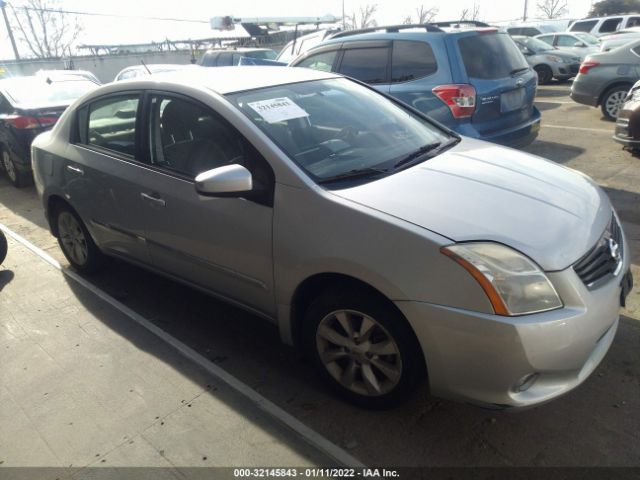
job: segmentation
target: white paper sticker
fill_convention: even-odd
[[[275,123],[292,119],[307,117],[309,114],[287,97],[282,97],[261,101],[248,103],[249,106],[260,115],[263,119],[269,123]]]

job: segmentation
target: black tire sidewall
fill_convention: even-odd
[[[342,291],[335,289],[323,293],[311,303],[304,316],[302,346],[306,355],[311,359],[315,367],[328,385],[340,396],[350,402],[359,406],[372,409],[390,408],[407,399],[409,395],[426,377],[425,363],[417,340],[404,317],[393,307],[377,296],[365,291],[353,290]],[[322,319],[331,312],[337,310],[354,310],[369,315],[383,326],[393,338],[399,348],[402,364],[402,373],[400,381],[393,391],[381,396],[371,397],[357,394],[343,387],[329,373],[321,360],[316,347],[316,331]]]
[[[550,83],[553,77],[553,72],[551,68],[545,65],[540,65],[534,69],[538,74],[539,80],[539,84],[541,85],[545,85]],[[539,72],[544,72],[545,77],[541,77],[541,73]]]
[[[8,250],[8,243],[6,237],[2,231],[0,231],[0,265],[5,260]]]
[[[54,215],[56,229],[58,232],[58,242],[63,253],[73,268],[78,271],[84,273],[92,273],[102,268],[104,261],[104,256],[94,242],[89,232],[84,223],[76,212],[71,208],[65,205],[61,205],[56,208]],[[83,233],[87,246],[87,261],[82,265],[75,262],[68,253],[64,246],[59,233],[59,225],[60,217],[63,213],[67,213],[74,217]]]

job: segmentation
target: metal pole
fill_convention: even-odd
[[[527,8],[528,0],[524,0],[524,8],[523,21],[526,21],[527,17]]]
[[[345,5],[344,0],[342,0],[342,18],[343,30],[347,29],[346,28],[345,15]]]

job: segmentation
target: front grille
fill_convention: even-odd
[[[573,268],[585,285],[590,288],[596,287],[599,281],[613,274],[617,274],[623,257],[623,238],[621,228],[614,214],[611,220],[597,244],[584,256],[574,264]]]

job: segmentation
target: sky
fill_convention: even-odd
[[[235,0],[231,3],[208,0],[108,0],[58,0],[61,9],[104,14],[114,14],[120,17],[81,15],[77,17],[83,28],[78,43],[95,44],[119,44],[142,43],[172,39],[206,38],[212,34],[208,21],[213,16],[231,15],[235,17],[286,16],[320,16],[328,14],[338,16],[342,15],[343,0],[316,1],[300,0]],[[473,10],[474,4],[479,7],[480,19],[487,22],[495,22],[521,19],[524,11],[525,0],[394,0],[344,0],[345,14],[357,12],[361,6],[377,4],[376,19],[379,25],[400,23],[409,15],[415,15],[416,8],[423,4],[425,8],[436,7],[440,10],[435,20],[456,20],[464,9]],[[581,18],[587,15],[593,0],[567,0],[568,10],[567,18]],[[4,23],[0,21],[0,58],[11,59],[13,55]],[[201,20],[203,23],[148,20],[139,17],[156,17]],[[537,3],[543,0],[528,0],[528,17],[538,17]],[[19,7],[25,4],[26,0],[7,0],[7,4]],[[27,50],[17,37],[20,51],[26,54]],[[6,10],[10,17],[10,6]]]

